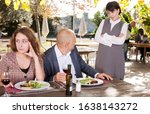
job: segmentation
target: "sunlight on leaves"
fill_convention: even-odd
[[[40,3],[40,5],[45,5],[46,4],[46,0],[41,0]]]
[[[5,0],[5,3],[8,7],[10,5],[11,1],[12,0]]]
[[[144,0],[138,0],[138,3],[142,5],[143,3],[144,5]]]
[[[120,6],[122,10],[126,10],[127,6],[128,8],[129,2],[128,0],[120,0],[119,4],[120,2]]]
[[[14,10],[18,10],[20,5],[20,1],[18,0],[14,0],[13,3],[14,6]]]
[[[94,4],[97,5],[97,3],[100,1],[98,0],[94,0]]]
[[[22,9],[28,11],[30,11],[30,7],[28,3],[22,3]]]
[[[30,11],[30,1],[28,0],[20,0],[21,4],[21,8],[26,11]]]

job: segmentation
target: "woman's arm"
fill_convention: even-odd
[[[102,34],[102,29],[104,24],[104,20],[103,19],[99,26],[96,32],[95,37],[95,41],[102,44],[109,46],[113,45],[112,44],[110,38],[109,38],[105,36],[107,34]]]
[[[128,29],[128,24],[126,23],[124,23],[121,31],[120,35],[117,37],[113,35],[114,36],[111,36],[107,34],[107,38],[108,36],[111,40],[111,43],[114,44],[120,45],[124,44],[125,39],[126,40],[127,35],[128,31],[127,33]]]
[[[44,71],[43,62],[42,58],[38,57],[35,52],[32,46],[31,47],[31,43],[29,43],[30,49],[28,53],[25,54],[33,58],[35,63],[35,75],[37,80],[44,80],[45,74],[44,76]]]
[[[36,57],[35,59],[34,57],[35,67],[35,71],[36,79],[39,80],[44,80],[45,77],[44,72],[43,62],[42,58]]]

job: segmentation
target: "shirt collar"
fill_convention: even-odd
[[[111,23],[116,24],[118,23],[122,20],[120,18],[114,21],[110,18],[110,23],[113,24]]]
[[[69,56],[71,52],[70,50],[66,55],[64,55],[62,54],[57,45],[55,45],[54,50],[55,48],[56,56],[57,58],[65,56]]]

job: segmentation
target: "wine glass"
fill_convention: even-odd
[[[62,68],[63,72],[67,75],[68,71],[68,64],[66,62],[62,64]],[[66,79],[62,82],[65,84],[66,84]],[[66,78],[66,77],[65,76],[65,78]]]
[[[68,67],[67,58],[68,57],[64,56],[62,64],[62,68],[63,72],[67,74],[68,70]]]
[[[7,86],[10,82],[10,77],[9,72],[3,72],[1,77],[1,81],[6,89]],[[5,93],[4,96],[8,97],[7,91],[5,89]]]
[[[67,74],[68,70],[68,65],[66,64],[62,64],[62,68],[63,72]]]

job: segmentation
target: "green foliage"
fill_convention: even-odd
[[[119,0],[119,2],[122,12],[127,8],[129,4],[129,0]]]
[[[145,32],[150,38],[150,4],[146,4],[148,5],[144,4],[142,5],[138,5],[136,6],[138,13],[138,14],[140,18],[140,22],[139,22],[142,26],[143,24],[143,27],[145,31]]]
[[[97,3],[100,1],[98,0],[94,0],[94,4],[97,5]]]
[[[125,9],[121,14],[120,16],[123,21],[127,23],[131,23],[134,19],[133,18],[130,14],[130,12],[127,12]],[[133,28],[132,28],[131,32],[131,36],[133,36],[137,34],[138,33],[138,29],[139,28],[135,27]],[[131,39],[132,39],[132,38],[131,37]]]
[[[56,26],[53,25],[54,20],[55,22],[59,22],[59,19],[61,18],[56,17],[52,19],[48,18],[48,19],[49,33],[47,37],[56,37],[56,31],[57,33],[56,29]],[[32,29],[36,32],[37,32],[35,19],[33,15],[33,22],[31,26]],[[42,30],[42,26],[43,16],[41,15],[39,16],[40,30]],[[40,34],[42,34],[41,32]]]
[[[134,7],[136,11],[136,17],[135,19],[139,18],[139,21],[137,22],[139,26],[135,27],[137,28],[132,29],[132,30],[131,34],[133,35],[137,34],[137,32],[139,28],[143,28],[144,29],[146,34],[150,37],[150,30],[149,32],[150,28],[150,5],[146,4],[148,5],[144,4],[139,4]],[[130,14],[130,12],[128,12],[125,10],[124,10],[121,15],[122,20],[123,20],[128,23],[129,23],[134,20],[134,16],[133,18]]]
[[[4,1],[5,0],[1,0],[0,3],[0,18],[1,16],[0,21],[0,25],[3,27],[1,28],[5,28],[5,32],[7,32],[9,37],[10,36],[12,35],[12,34],[18,26],[18,24],[19,24],[25,19],[28,24],[31,24],[32,22],[32,15],[31,13],[24,10],[14,10],[12,2],[9,6],[10,7],[7,7]]]
[[[94,34],[98,28],[98,27],[102,20],[106,18],[106,16],[99,11],[97,12],[96,12],[93,19],[92,18],[92,22],[94,22],[96,26],[96,29],[94,30]]]
[[[133,20],[133,19],[129,12],[125,11],[124,10],[121,14],[121,19],[126,22],[129,23]]]

